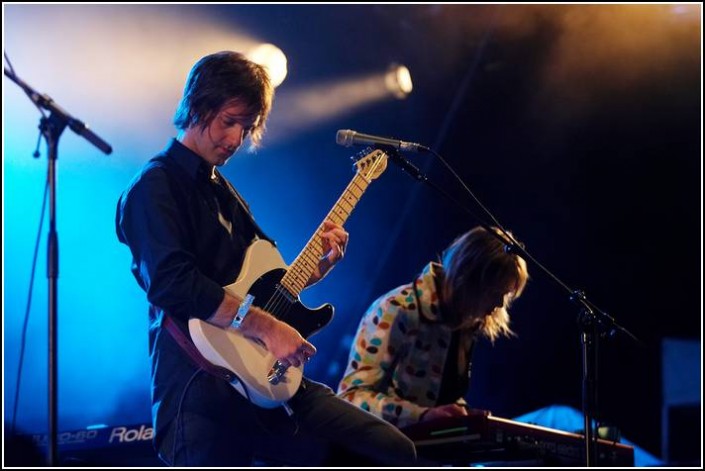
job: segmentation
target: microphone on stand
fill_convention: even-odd
[[[338,130],[336,137],[336,144],[348,147],[355,145],[359,145],[380,147],[390,149],[386,153],[388,158],[397,165],[414,178],[423,181],[427,181],[427,177],[411,162],[401,155],[399,151],[426,152],[431,152],[430,149],[420,144],[407,142],[399,140],[360,133],[350,130]]]
[[[403,141],[396,139],[365,134],[350,130],[338,130],[336,136],[336,143],[339,145],[349,147],[354,145],[386,147],[395,149],[404,152],[429,152],[430,149],[420,144],[416,143]]]

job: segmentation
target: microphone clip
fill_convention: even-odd
[[[390,160],[398,166],[405,172],[415,179],[421,181],[426,182],[428,179],[426,175],[422,173],[420,169],[402,155],[400,151],[395,149],[382,148],[387,154]]]

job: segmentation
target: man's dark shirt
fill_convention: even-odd
[[[117,203],[116,229],[119,240],[129,246],[133,257],[132,271],[138,283],[146,293],[150,306],[150,354],[152,362],[152,389],[153,419],[158,441],[160,432],[176,414],[183,389],[196,368],[161,325],[164,314],[173,316],[179,326],[186,332],[186,322],[191,317],[206,319],[214,313],[224,298],[223,286],[234,282],[240,272],[245,251],[257,233],[265,237],[256,226],[232,189],[217,171],[214,182],[212,168],[202,158],[174,139],[161,154],[150,160],[132,181]]]

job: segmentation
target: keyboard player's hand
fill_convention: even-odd
[[[438,406],[430,408],[423,415],[422,413],[421,422],[423,422],[441,418],[448,417],[467,416],[468,412],[466,407],[456,404],[448,404],[446,405]]]

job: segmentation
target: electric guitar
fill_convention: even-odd
[[[302,304],[299,297],[324,253],[321,235],[323,228],[323,222],[291,265],[287,266],[278,250],[269,241],[259,239],[252,243],[246,251],[241,271],[236,281],[224,287],[226,291],[242,299],[249,295],[253,297],[253,304],[293,327],[305,338],[319,331],[332,320],[334,309],[332,305],[327,303],[315,309],[310,309]],[[273,408],[281,405],[292,397],[298,389],[303,377],[303,366],[284,368],[258,338],[244,336],[239,330],[230,327],[222,328],[192,317],[189,321],[189,332],[195,345],[204,358],[215,365],[228,369],[238,378],[231,383],[244,397],[256,405],[265,408]],[[387,165],[387,156],[382,150],[363,151],[364,156],[356,160],[354,167],[356,173],[325,219],[342,226],[371,182],[383,173]]]

